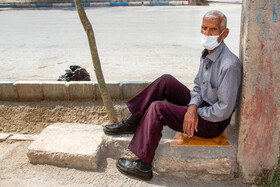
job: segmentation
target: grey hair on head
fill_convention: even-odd
[[[214,19],[221,18],[220,27],[223,31],[227,26],[227,19],[225,15],[221,12],[217,10],[212,10],[208,12],[203,16],[203,18],[207,18]]]

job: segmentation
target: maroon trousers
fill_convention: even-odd
[[[126,103],[133,116],[141,121],[138,127],[128,148],[142,160],[148,163],[152,163],[156,149],[162,136],[163,125],[167,125],[172,129],[179,132],[183,132],[183,124],[184,116],[187,110],[188,109],[182,106],[187,106],[191,98],[189,89],[173,77],[170,75],[163,75],[156,80],[135,97]],[[206,138],[212,138],[221,134],[230,123],[230,116],[227,120],[219,122],[210,122],[205,120],[198,116],[199,120],[198,125],[198,132],[195,132],[195,135]],[[201,106],[209,106],[209,103],[203,102]],[[165,98],[168,102],[164,102]]]

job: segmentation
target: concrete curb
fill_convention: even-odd
[[[6,141],[12,134],[8,133],[0,133],[0,142]]]
[[[0,142],[7,141],[7,140],[20,141],[32,141],[36,140],[36,139],[38,135],[36,134],[21,134],[5,133],[0,133]]]
[[[49,81],[0,81],[0,101],[29,101],[52,100],[90,100],[101,99],[101,98],[97,82],[89,81],[75,81],[71,82]],[[134,82],[106,82],[107,87],[112,99],[120,100],[127,99],[131,99],[149,85],[149,82],[140,81]]]
[[[32,101],[51,100],[55,101],[60,100],[97,100],[101,99],[101,97],[98,86],[97,82],[89,81],[74,81],[70,82],[54,81],[0,81],[0,101]],[[107,82],[106,85],[112,99],[117,100],[128,100],[134,97],[151,83],[144,81],[127,81],[125,82]],[[188,88],[192,88],[194,85],[191,83],[186,84]]]
[[[99,2],[87,3],[83,3],[83,6],[86,7],[105,7],[124,6],[184,6],[189,5],[189,1],[136,1],[134,2]],[[52,7],[59,8],[71,7],[75,7],[75,3],[44,3],[46,4],[40,3],[25,3],[20,4],[14,3],[16,4],[0,4],[0,8],[48,8]]]

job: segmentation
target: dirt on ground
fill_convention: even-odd
[[[27,134],[37,134],[41,132],[47,126],[57,122],[81,123],[86,124],[101,124],[105,122],[109,122],[104,106],[101,100],[96,101],[51,101],[29,102],[10,102],[4,101],[0,102],[0,132],[18,133]],[[126,106],[124,101],[115,101],[114,105],[118,115],[119,120],[127,118],[129,115],[129,111]]]

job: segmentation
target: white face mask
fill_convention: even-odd
[[[222,35],[225,30],[225,28],[220,35],[212,36],[207,36],[201,33],[201,42],[202,46],[208,50],[212,50],[219,46],[221,42],[219,44],[217,40],[221,35]]]

